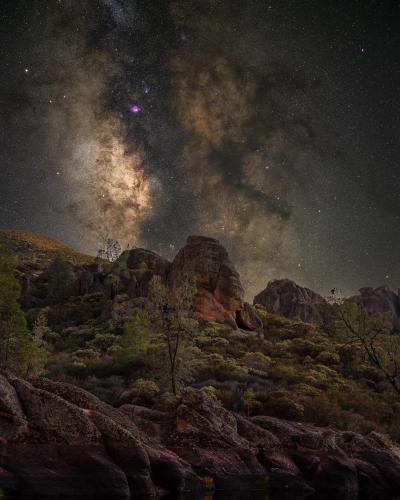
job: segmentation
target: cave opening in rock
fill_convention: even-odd
[[[242,316],[242,312],[241,310],[237,310],[235,314],[235,320],[237,325],[240,329],[248,331],[252,331],[250,327],[243,321]]]

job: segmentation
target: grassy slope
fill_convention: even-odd
[[[94,257],[83,254],[78,252],[64,244],[48,236],[13,230],[2,230],[0,233],[0,243],[9,248],[19,256],[20,263],[42,262],[44,263],[53,259],[56,254],[61,253],[74,264],[81,264],[93,262]]]

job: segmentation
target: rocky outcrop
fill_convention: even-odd
[[[183,273],[189,272],[194,274],[197,286],[197,292],[195,304],[195,308],[198,316],[203,319],[228,324],[236,328],[238,315],[244,310],[244,294],[239,275],[231,261],[225,248],[215,239],[199,236],[190,236],[187,240],[186,246],[181,249],[173,261],[169,277],[169,282],[173,287]],[[243,327],[253,328],[254,318],[247,317],[243,322]]]
[[[359,291],[358,301],[370,315],[379,314],[383,314],[387,315],[388,319],[395,327],[399,326],[400,318],[400,301],[399,294],[394,292],[389,286],[382,286],[375,288],[369,287],[361,288]]]
[[[288,279],[282,279],[269,282],[266,288],[255,297],[253,303],[264,306],[268,312],[281,315],[289,318],[311,323],[322,323],[322,316],[318,307],[326,303],[324,298],[311,290],[300,286]]]
[[[156,498],[166,494],[203,493],[216,489],[234,492],[255,490],[277,492],[307,496],[316,492],[326,498],[342,499],[390,497],[400,489],[400,448],[387,444],[381,435],[373,432],[364,437],[354,433],[347,433],[290,422],[267,416],[247,418],[228,411],[215,399],[196,389],[188,388],[183,391],[176,409],[166,413],[132,405],[125,405],[118,409],[111,407],[84,390],[68,384],[42,379],[24,381],[2,372],[0,379],[0,486],[6,493],[24,496],[94,496],[122,498]]]
[[[293,281],[286,279],[270,281],[266,288],[255,297],[253,303],[261,305],[270,313],[282,315],[288,318],[318,324],[323,322],[320,305],[328,305],[323,297],[309,289],[298,285]],[[366,311],[369,315],[382,314],[386,315],[390,324],[395,327],[400,327],[400,295],[387,286],[376,287],[378,288],[366,287],[360,289],[359,294],[356,298],[360,304]]]
[[[76,253],[67,247],[47,238],[19,233],[14,236],[10,248],[19,255],[18,277],[21,285],[21,303],[31,322],[35,320],[36,316],[40,309],[49,308],[48,316],[58,316],[58,308],[69,302],[73,307],[86,296],[92,295],[102,309],[91,314],[90,319],[99,317],[103,320],[123,318],[135,308],[143,304],[143,299],[147,298],[151,279],[155,276],[159,276],[164,284],[174,287],[184,272],[194,272],[198,289],[195,306],[196,312],[200,318],[248,330],[258,330],[262,324],[253,308],[244,302],[244,293],[239,276],[224,247],[215,239],[199,236],[189,236],[186,244],[178,253],[172,263],[150,250],[139,248],[135,248],[124,251],[111,265],[105,265],[102,261]],[[63,264],[63,274],[69,278],[64,281],[61,297],[51,295],[49,282],[50,278],[48,269],[57,254],[57,250],[65,256]],[[64,324],[73,324],[74,320],[66,316]]]
[[[150,250],[139,248],[124,251],[112,265],[110,270],[106,274],[103,280],[103,284],[106,294],[110,299],[108,310],[105,312],[114,319],[125,317],[131,313],[134,308],[143,306],[144,300],[148,296],[150,283],[154,276],[159,276],[165,285],[167,282],[167,278],[171,263]]]
[[[118,317],[128,313],[135,307],[138,297],[147,297],[149,289],[149,284],[153,276],[158,275],[164,283],[172,288],[176,287],[184,273],[192,273],[195,277],[197,288],[197,292],[195,300],[195,313],[202,319],[228,324],[235,328],[239,327],[248,330],[256,330],[261,327],[261,322],[253,308],[243,300],[244,293],[240,281],[239,275],[235,269],[225,249],[217,240],[199,236],[192,236],[188,238],[186,246],[179,251],[172,264],[153,252],[142,249],[134,249],[124,252],[114,264],[105,280],[105,284],[109,286],[113,297],[112,312],[112,317]],[[112,288],[114,284],[118,295],[112,294]]]
[[[152,278],[156,275],[160,276],[163,282],[166,283],[169,269],[171,265],[170,262],[155,253],[151,251],[140,248],[133,249],[124,251],[113,264],[110,270],[106,275],[104,280],[104,284],[108,291],[109,296],[113,297],[117,294],[127,294],[130,298],[147,297],[149,290],[149,285]]]

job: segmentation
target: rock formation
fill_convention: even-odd
[[[199,236],[190,236],[187,240],[186,246],[179,251],[172,264],[169,278],[169,282],[172,287],[182,273],[189,272],[194,273],[198,289],[195,304],[198,316],[203,319],[228,324],[235,328],[238,326],[249,329],[256,329],[258,325],[256,315],[249,312],[249,305],[245,313],[244,294],[239,275],[231,261],[225,248],[215,239]]]
[[[186,244],[178,253],[172,263],[150,250],[136,248],[124,251],[109,268],[93,258],[79,253],[49,237],[15,231],[0,231],[0,243],[8,248],[18,256],[17,274],[21,285],[21,304],[28,317],[34,319],[37,310],[44,307],[59,307],[48,293],[48,268],[59,253],[63,255],[69,270],[69,279],[64,291],[70,301],[92,294],[97,296],[98,303],[93,309],[93,319],[101,314],[102,319],[123,317],[142,304],[148,294],[149,284],[154,275],[159,275],[164,283],[172,286],[183,272],[194,272],[197,283],[196,312],[200,318],[256,332],[261,326],[260,320],[252,307],[244,301],[244,293],[239,276],[224,247],[215,239],[199,236],[189,236]],[[269,312],[310,323],[321,323],[322,319],[318,306],[326,303],[322,296],[287,279],[270,281],[266,288],[255,297],[253,303],[264,306]],[[400,295],[387,286],[360,288],[358,300],[369,314],[386,313],[391,318],[393,326],[400,327]]]
[[[169,261],[163,258],[152,251],[140,248],[133,249],[124,251],[118,259],[113,264],[104,281],[105,285],[109,287],[109,292],[112,296],[113,285],[119,294],[124,293],[128,294],[130,298],[147,297],[149,289],[149,284],[153,276],[157,275],[161,277],[162,281],[166,283],[169,270],[171,265]]]
[[[324,298],[315,292],[307,288],[299,286],[293,281],[286,279],[270,281],[266,288],[255,297],[253,303],[264,306],[268,312],[281,315],[289,318],[317,324],[322,322],[321,309],[318,307],[327,303]],[[376,287],[378,288],[366,287],[360,289],[359,294],[356,298],[368,314],[386,314],[394,327],[398,327],[400,323],[400,295],[387,286]]]
[[[217,240],[199,236],[190,236],[185,247],[180,250],[175,258],[171,263],[151,251],[143,249],[134,249],[123,252],[108,272],[104,280],[107,292],[113,299],[112,312],[113,317],[117,317],[129,312],[140,297],[147,297],[150,281],[154,275],[159,275],[164,283],[172,288],[176,286],[183,274],[189,272],[195,276],[197,291],[195,302],[195,312],[202,319],[228,324],[235,328],[239,327],[244,329],[255,330],[260,327],[260,321],[252,307],[243,300],[244,293],[240,281],[239,275],[235,269],[225,249]]]
[[[257,330],[260,326],[260,321],[252,307],[243,300],[244,294],[239,276],[224,247],[215,239],[199,236],[189,236],[187,243],[178,253],[172,263],[152,251],[141,248],[136,248],[124,251],[109,267],[91,257],[84,256],[51,239],[27,233],[15,233],[0,232],[0,242],[4,241],[8,247],[19,256],[18,276],[22,287],[21,298],[22,305],[29,317],[35,318],[35,310],[45,307],[58,307],[48,293],[48,280],[47,271],[58,251],[64,253],[69,276],[64,292],[67,300],[96,293],[101,308],[106,301],[102,315],[102,319],[112,318],[116,319],[127,315],[148,296],[149,284],[154,275],[158,275],[166,285],[173,287],[182,274],[189,271],[195,274],[198,290],[195,307],[197,315],[201,318],[249,330]]]
[[[281,315],[289,318],[311,323],[322,323],[322,318],[318,306],[326,303],[324,298],[311,290],[300,286],[288,279],[282,279],[269,282],[266,288],[255,297],[253,303],[264,306],[268,312]]]
[[[398,326],[400,318],[400,302],[399,293],[396,294],[389,286],[383,286],[375,288],[369,287],[361,288],[359,291],[358,301],[370,315],[380,313],[387,314],[392,322],[393,326]]]
[[[125,405],[118,409],[111,407],[84,390],[68,384],[42,379],[35,379],[28,382],[2,372],[0,378],[0,486],[6,493],[24,496],[94,496],[122,498],[155,498],[165,494],[200,493],[216,489],[235,492],[265,489],[306,496],[316,492],[327,498],[344,499],[389,497],[400,490],[400,448],[387,444],[381,435],[373,432],[364,437],[355,433],[344,433],[259,415],[250,419],[225,410],[217,400],[196,389],[184,390],[175,410],[166,413],[132,405]]]

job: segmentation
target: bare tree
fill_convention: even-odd
[[[122,251],[122,248],[120,244],[117,240],[110,238],[106,238],[102,246],[98,251],[97,257],[103,259],[107,260],[111,262],[115,261],[120,255]]]

